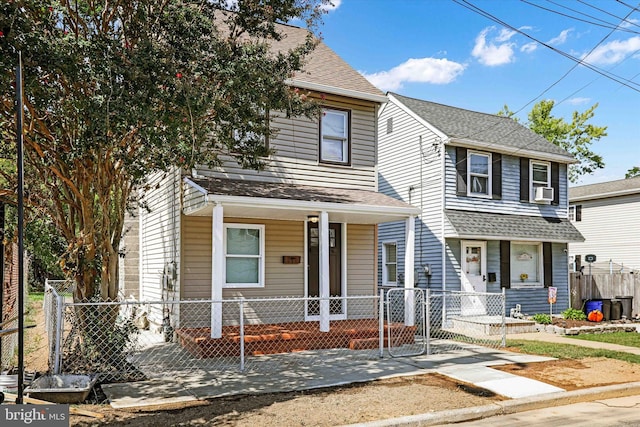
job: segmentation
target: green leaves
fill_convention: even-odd
[[[606,131],[607,127],[598,127],[587,122],[595,116],[596,104],[581,113],[577,111],[573,112],[571,122],[567,122],[564,118],[553,116],[552,111],[555,105],[554,100],[543,100],[534,105],[529,113],[526,126],[552,143],[574,155],[578,163],[569,166],[568,177],[571,182],[577,182],[580,176],[590,174],[605,166],[603,158],[589,149],[592,143],[607,135]],[[506,104],[497,115],[506,116],[513,115]]]
[[[278,131],[269,125],[269,111],[314,117],[317,106],[287,86],[284,82],[303,67],[305,57],[316,46],[313,36],[301,30],[300,40],[287,40],[286,48],[273,48],[282,38],[278,24],[300,16],[311,28],[319,21],[321,0],[247,0],[235,3],[235,14],[219,7],[228,2],[196,0],[138,1],[121,0],[87,1],[24,0],[0,3],[0,136],[4,153],[15,151],[14,83],[17,52],[22,51],[25,79],[25,174],[35,203],[48,214],[69,245],[66,265],[69,273],[81,278],[86,288],[94,285],[95,274],[102,274],[102,282],[118,279],[109,276],[119,242],[125,208],[136,201],[132,189],[141,184],[149,173],[177,168],[219,164],[221,155],[231,155],[243,168],[264,168],[264,156],[270,153],[264,142]]]

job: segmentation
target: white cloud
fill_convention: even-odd
[[[640,48],[640,36],[635,36],[625,40],[615,40],[599,46],[586,58],[587,62],[594,64],[614,64],[619,62],[626,58],[630,54],[635,54]]]
[[[387,71],[383,71],[371,74],[362,73],[370,82],[379,88],[384,91],[392,91],[397,90],[402,87],[403,83],[412,82],[438,84],[446,84],[455,80],[465,69],[465,65],[445,59],[429,58],[411,58],[405,62]]]
[[[340,7],[342,0],[330,0],[329,2],[322,5],[321,4],[321,9],[328,12],[332,11]]]
[[[494,40],[500,43],[501,43],[509,41],[516,33],[516,31],[504,29],[501,29],[500,33],[499,34]]]
[[[526,53],[530,53],[534,51],[538,48],[538,44],[535,42],[531,42],[521,46],[520,51]]]
[[[514,33],[503,29],[498,36],[492,40],[487,41],[488,34],[493,31],[496,27],[487,27],[476,37],[474,47],[472,51],[472,56],[476,57],[481,64],[489,66],[497,66],[513,62],[514,58],[514,49],[515,43],[508,43],[508,41]]]
[[[567,39],[569,35],[573,30],[573,28],[563,30],[559,35],[551,39],[547,42],[547,44],[552,45],[560,45],[566,42]]]
[[[579,97],[575,97],[577,98],[573,98],[569,99],[566,101],[565,102],[571,105],[581,105],[589,103],[591,100],[591,98]]]

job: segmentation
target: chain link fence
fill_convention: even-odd
[[[264,298],[212,300],[137,301],[123,299],[118,302],[72,303],[70,283],[48,284],[45,301],[47,330],[50,348],[50,369],[55,373],[98,373],[102,382],[127,381],[155,377],[174,378],[216,372],[256,372],[271,374],[284,371],[303,371],[305,367],[318,364],[331,365],[346,359],[372,360],[388,355],[393,357],[444,352],[471,345],[498,347],[504,344],[504,294],[481,294],[482,301],[486,307],[486,313],[465,314],[465,298],[480,296],[476,294],[434,292],[423,289],[408,290],[397,288],[371,296],[332,297],[326,300],[315,298]],[[331,316],[328,322],[319,321],[319,313],[323,311]],[[499,323],[481,323],[482,318]]]

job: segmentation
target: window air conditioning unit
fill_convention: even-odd
[[[538,187],[536,188],[535,197],[535,201],[553,201],[554,197],[554,189],[551,187]]]

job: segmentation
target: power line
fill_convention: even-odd
[[[602,27],[611,29],[612,28],[616,29],[619,25],[614,24],[593,16],[568,7],[565,5],[559,4],[550,0],[546,0],[550,3],[595,20],[602,22],[600,23],[591,21],[584,19],[549,8],[544,7],[541,5],[531,2],[527,0],[520,0],[524,3],[537,8],[575,20],[586,23]],[[622,28],[621,31],[629,32],[635,34],[640,34],[639,32],[630,29]]]

